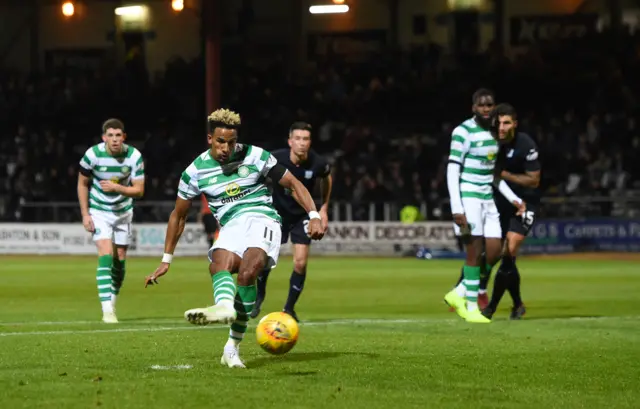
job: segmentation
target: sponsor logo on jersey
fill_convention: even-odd
[[[241,189],[239,185],[237,183],[233,182],[225,186],[225,192],[228,196],[232,197],[237,195],[239,194]]]
[[[249,190],[245,190],[245,191],[240,192],[232,196],[225,198],[222,199],[221,202],[223,205],[227,204],[232,203],[241,199],[247,195],[250,191]]]

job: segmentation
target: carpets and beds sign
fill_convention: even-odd
[[[542,221],[535,224],[530,235],[521,250],[526,253],[564,253],[602,251],[621,252],[640,252],[640,220],[623,220],[591,219],[589,220],[564,220]]]

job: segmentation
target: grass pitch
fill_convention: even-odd
[[[155,269],[158,259],[133,258],[128,261],[126,282],[118,303],[119,325],[102,325],[95,281],[96,259],[91,257],[1,257],[0,265],[0,408],[207,408],[211,407],[354,408],[638,408],[640,404],[640,273],[638,260],[607,260],[519,259],[528,314],[522,322],[508,322],[509,295],[490,325],[469,325],[448,312],[441,299],[457,278],[459,261],[428,261],[408,259],[358,259],[318,258],[311,260],[307,282],[297,310],[302,320],[299,343],[290,353],[281,357],[269,356],[257,346],[251,326],[240,352],[249,369],[234,370],[218,365],[228,328],[223,326],[195,327],[182,320],[184,310],[212,303],[211,284],[204,259],[178,258],[159,286],[143,289],[143,277]],[[285,256],[271,275],[263,313],[280,310],[287,295],[291,261]]]

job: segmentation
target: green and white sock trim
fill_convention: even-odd
[[[237,294],[234,301],[234,305],[237,315],[236,320],[231,324],[228,344],[231,344],[237,347],[243,339],[246,332],[250,314],[254,307],[257,296],[257,288],[254,284],[250,286],[238,286]]]
[[[478,308],[477,300],[478,296],[478,292],[480,281],[480,267],[473,267],[465,265],[463,268],[464,280],[464,284],[466,288],[466,292],[467,306],[468,310],[477,310]]]
[[[236,294],[236,285],[229,271],[221,271],[212,276],[214,304],[218,305],[219,304],[233,306],[234,301]]]
[[[111,255],[98,256],[98,266],[96,272],[96,278],[99,300],[101,301],[103,312],[113,312],[111,304],[112,290],[112,278],[111,274],[113,259]]]

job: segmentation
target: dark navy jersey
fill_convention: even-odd
[[[515,137],[510,143],[500,146],[496,167],[497,172],[506,171],[513,174],[524,174],[528,172],[541,171],[541,166],[539,160],[539,154],[537,146],[533,139],[528,135],[524,133],[518,132]],[[540,200],[540,193],[538,188],[525,187],[512,182],[506,181],[510,188],[521,198],[527,203],[538,204]],[[494,197],[499,197],[499,200],[506,201],[502,195],[494,188],[495,192]]]
[[[322,179],[330,174],[330,166],[326,159],[311,150],[309,152],[307,160],[299,165],[295,165],[291,160],[290,155],[290,148],[272,151],[272,155],[277,159],[278,163],[282,165],[299,180],[300,180],[309,191],[313,195],[317,179]],[[281,217],[285,219],[305,215],[306,211],[295,201],[290,190],[285,188],[274,182],[272,189],[274,204]]]

